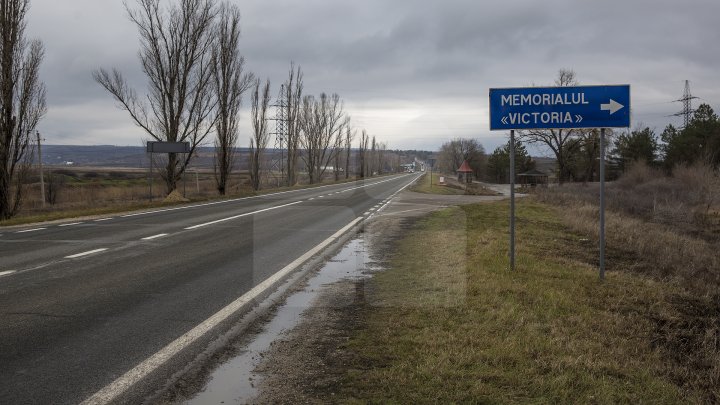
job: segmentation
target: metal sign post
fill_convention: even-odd
[[[150,199],[152,202],[153,196],[152,192],[153,172],[153,154],[158,153],[170,154],[171,153],[190,153],[191,149],[189,142],[171,142],[147,141],[146,150],[150,157],[150,179],[149,183],[150,193]],[[183,181],[185,179],[183,171]]]
[[[600,266],[600,279],[604,281],[605,275],[605,128],[600,129],[600,210],[600,227],[599,232]]]
[[[510,268],[515,269],[515,194],[514,190],[515,180],[515,130],[580,129],[600,128],[600,146],[601,150],[600,169],[600,278],[604,280],[605,274],[605,128],[630,128],[630,85],[612,85],[608,86],[542,87],[489,89],[490,117],[490,130],[510,130],[510,171],[511,175],[510,230]]]
[[[513,271],[515,270],[515,211],[515,139],[515,130],[510,130],[510,146],[509,150],[510,160],[510,194],[511,198],[510,219],[510,270]]]

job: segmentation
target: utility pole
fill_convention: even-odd
[[[689,80],[685,80],[685,87],[683,97],[680,99],[674,101],[683,103],[683,109],[682,111],[672,115],[673,116],[678,116],[684,118],[684,127],[682,128],[687,128],[689,126],[692,116],[693,111],[691,101],[698,98],[691,95]]]
[[[38,148],[38,159],[40,175],[41,193],[42,207],[45,208],[46,199],[45,198],[45,193],[44,178],[42,162],[41,145],[41,139],[39,131],[36,131],[37,142]]]

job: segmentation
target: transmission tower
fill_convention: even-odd
[[[689,80],[685,80],[685,87],[683,97],[680,99],[674,101],[683,103],[683,110],[673,115],[673,116],[684,117],[684,127],[682,128],[687,128],[689,125],[694,111],[692,108],[692,100],[698,98],[691,95]]]
[[[271,119],[275,121],[275,132],[271,134],[275,136],[275,142],[272,160],[272,165],[271,172],[276,174],[280,173],[279,177],[276,176],[278,186],[285,184],[285,147],[287,139],[288,126],[287,107],[288,103],[285,91],[284,83],[281,87],[276,103],[271,106],[275,108],[275,118]],[[281,153],[278,159],[278,151]]]

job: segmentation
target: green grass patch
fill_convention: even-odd
[[[364,323],[344,347],[352,359],[335,401],[355,403],[487,403],[586,404],[641,403],[668,404],[701,402],[704,394],[682,388],[670,377],[661,353],[653,344],[655,314],[672,313],[671,298],[683,294],[671,285],[623,272],[610,272],[605,282],[600,282],[593,262],[597,248],[563,226],[556,210],[527,200],[518,203],[518,268],[514,273],[508,270],[507,202],[480,204],[439,211],[419,223],[398,245],[388,270],[376,274],[369,284],[372,297],[364,308]]]
[[[449,195],[461,195],[466,194],[464,190],[457,188],[450,187],[446,185],[439,185],[441,175],[437,173],[432,173],[432,185],[430,179],[430,173],[425,173],[415,184],[411,189],[411,191],[428,194]],[[441,177],[448,177],[444,175]]]

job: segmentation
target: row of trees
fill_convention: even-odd
[[[229,176],[235,165],[239,128],[239,120],[244,94],[251,90],[252,135],[250,139],[249,167],[252,187],[260,188],[263,157],[269,141],[268,112],[270,105],[270,82],[261,80],[245,70],[245,61],[240,52],[240,11],[236,5],[215,0],[136,0],[133,6],[125,2],[127,15],[137,28],[140,39],[139,59],[148,84],[146,94],[139,95],[118,69],[100,69],[92,73],[94,80],[109,92],[119,105],[152,140],[164,142],[188,142],[191,150],[186,154],[170,153],[164,161],[162,173],[168,194],[175,190],[197,148],[209,142],[210,135],[214,133],[216,183],[219,194],[227,193]],[[3,40],[0,44],[0,219],[11,218],[20,207],[24,182],[32,159],[32,136],[46,111],[45,88],[38,76],[45,49],[39,40],[29,41],[24,36],[29,0],[1,0],[0,5],[0,30]],[[344,168],[345,177],[349,178],[352,144],[356,134],[337,94],[314,96],[303,94],[303,75],[300,67],[291,64],[289,76],[283,87],[285,103],[287,159],[287,185],[298,182],[298,160],[302,159],[311,183],[320,182],[331,166],[337,180]],[[363,130],[358,155],[359,176],[363,177],[382,171],[382,161],[386,145],[378,142]]]
[[[240,26],[240,12],[237,6],[227,2],[219,3],[215,0],[178,0],[163,8],[160,0],[137,0],[137,8],[132,8],[126,3],[128,14],[140,33],[141,44],[140,57],[143,71],[150,80],[147,97],[139,98],[119,71],[100,69],[94,73],[95,80],[107,90],[140,128],[156,141],[189,142],[192,149],[188,155],[169,154],[162,174],[169,193],[173,191],[198,146],[202,145],[211,133],[215,133],[216,161],[215,165],[217,188],[220,194],[226,194],[228,180],[235,163],[235,152],[239,134],[238,124],[243,95],[247,90],[251,91],[251,116],[253,133],[250,139],[249,163],[250,183],[255,190],[261,187],[264,157],[270,138],[268,120],[271,97],[270,80],[262,81],[244,70],[245,61],[239,50]],[[291,64],[289,75],[281,89],[286,127],[287,162],[286,183],[292,185],[298,182],[298,159],[302,160],[311,184],[321,181],[331,166],[337,179],[344,163],[346,178],[349,174],[349,159],[355,132],[350,128],[350,118],[339,95],[322,93],[318,96],[305,95],[301,67]]]

